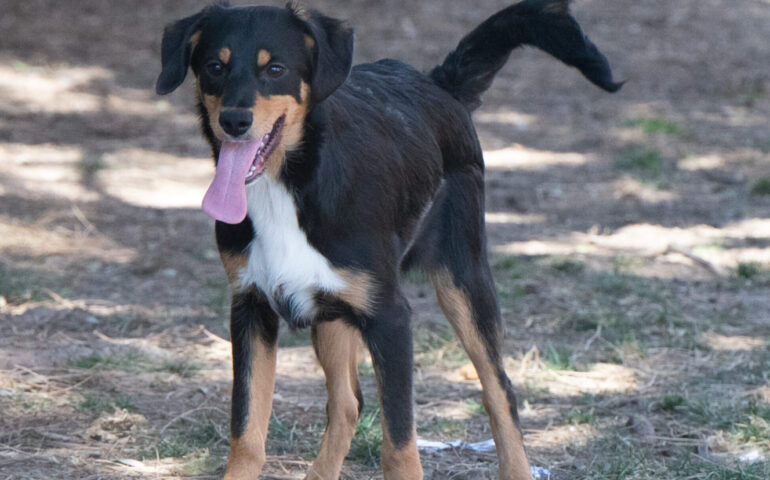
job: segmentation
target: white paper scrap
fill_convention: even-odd
[[[417,446],[419,450],[429,453],[453,449],[454,450],[468,450],[481,453],[494,452],[495,448],[494,439],[489,439],[484,441],[472,443],[466,443],[459,439],[448,442],[434,441],[417,438]],[[535,466],[530,466],[531,473],[535,480],[550,480],[550,472],[546,468]]]

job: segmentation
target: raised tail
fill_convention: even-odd
[[[448,91],[471,111],[481,104],[481,94],[489,88],[496,74],[505,64],[512,50],[522,45],[532,45],[546,52],[565,63],[578,69],[590,81],[606,91],[614,92],[620,89],[623,84],[614,82],[608,60],[583,33],[579,24],[569,13],[569,0],[526,0],[500,11],[489,18],[461,40],[455,50],[448,55],[443,63],[432,70],[430,76],[439,86]]]

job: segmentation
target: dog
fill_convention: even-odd
[[[400,274],[415,268],[429,273],[440,305],[478,373],[498,455],[500,479],[531,479],[530,469],[523,445],[513,387],[502,365],[502,322],[488,260],[484,216],[483,155],[470,115],[515,47],[535,46],[576,69],[600,88],[612,92],[619,90],[606,58],[586,36],[568,10],[568,0],[526,0],[497,12],[465,37],[441,64],[426,74],[391,58],[352,67],[353,31],[344,22],[290,3],[286,8],[214,5],[165,27],[156,92],[167,95],[181,85],[189,68],[194,72],[202,132],[211,147],[216,166],[214,177],[201,207],[215,219],[216,242],[232,289],[231,329],[233,370],[230,453],[225,473],[225,480],[257,479],[265,463],[265,444],[273,397],[279,317],[293,329],[311,327],[314,348],[327,380],[327,425],[319,452],[306,479],[337,480],[353,437],[362,402],[357,373],[356,351],[361,339],[371,352],[383,423],[382,464],[385,480],[423,479],[416,439],[412,391],[413,352],[409,305],[399,285]]]

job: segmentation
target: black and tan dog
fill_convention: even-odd
[[[416,267],[430,274],[441,306],[478,372],[499,458],[500,479],[528,479],[531,475],[522,443],[514,391],[501,363],[502,324],[487,256],[484,219],[483,156],[470,115],[514,48],[529,43],[580,70],[591,82],[608,91],[618,90],[607,61],[568,13],[568,0],[527,0],[498,12],[465,37],[441,65],[426,74],[392,59],[352,67],[353,33],[343,22],[292,5],[286,8],[213,6],[165,28],[162,45],[162,70],[157,83],[157,93],[168,94],[182,84],[189,66],[195,74],[203,133],[211,145],[217,167],[202,208],[216,219],[216,241],[233,290],[231,325],[234,377],[232,400],[231,449],[225,479],[257,479],[265,461],[265,441],[272,404],[279,316],[293,328],[312,327],[314,347],[326,376],[328,423],[318,455],[307,479],[338,479],[363,404],[357,377],[356,348],[362,337],[371,354],[379,392],[383,424],[382,459],[386,480],[423,478],[416,444],[412,392],[412,344],[409,306],[399,286],[400,273]]]

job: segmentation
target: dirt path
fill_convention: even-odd
[[[627,84],[621,94],[607,95],[537,50],[516,51],[475,116],[487,159],[487,224],[506,328],[506,366],[517,387],[530,458],[558,479],[770,479],[770,47],[770,3],[766,0],[681,0],[676,2],[579,0],[573,5],[578,18]],[[0,479],[219,478],[226,458],[230,373],[227,324],[228,290],[214,246],[212,224],[198,206],[213,169],[198,131],[189,86],[167,98],[153,95],[162,25],[199,9],[203,2],[0,0],[0,393]],[[425,439],[479,441],[490,437],[476,382],[463,378],[467,361],[451,334],[423,277],[406,278],[415,317],[418,431]],[[441,60],[461,35],[508,2],[487,0],[473,7],[460,0],[419,2],[318,0],[312,6],[352,22],[357,30],[357,61],[394,57],[427,69]],[[317,449],[324,426],[324,387],[306,335],[283,332],[266,478],[300,479]],[[379,432],[370,364],[360,364],[367,405],[344,475],[351,479],[381,478],[378,467]],[[422,456],[428,479],[495,479],[495,455],[451,451]]]

